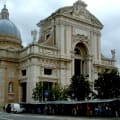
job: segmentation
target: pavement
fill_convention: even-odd
[[[111,118],[113,117],[106,118],[100,117],[102,118],[98,117],[81,117],[77,116],[79,117],[69,116],[61,116],[47,115],[33,114],[27,114],[25,113],[21,114],[23,113],[19,114],[7,113],[2,110],[1,108],[0,111],[0,120],[22,120],[20,119],[25,120],[27,119],[32,120],[120,120],[120,117],[118,117],[114,118],[116,117]]]

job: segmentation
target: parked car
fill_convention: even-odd
[[[3,110],[6,112],[10,113],[11,111],[11,104],[6,104],[3,106]]]
[[[15,113],[19,113],[24,112],[25,109],[22,104],[18,103],[8,103],[10,104],[6,104],[4,107],[4,110],[9,113],[11,112]]]

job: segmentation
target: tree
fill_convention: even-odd
[[[95,85],[94,83],[95,89],[98,93],[97,96],[97,98],[106,99],[115,98],[120,97],[120,75],[118,71],[117,70],[107,71],[107,70],[102,73],[98,74],[98,78],[99,79],[95,80]]]
[[[86,79],[88,78],[83,75],[79,75],[81,76],[73,76],[71,79],[70,89],[71,93],[71,97],[73,97],[77,99],[78,100],[83,100],[88,97],[91,91],[90,86],[90,84],[88,80]]]
[[[59,100],[61,97],[62,93],[62,89],[57,85],[56,86],[52,88],[50,92],[52,97],[51,100]]]
[[[40,82],[37,82],[35,88],[33,89],[32,98],[35,100],[41,101],[44,100],[50,100],[48,101],[55,100],[60,100],[62,97],[63,92],[62,88],[61,88],[57,85],[54,87],[48,89],[48,83],[47,85]]]
[[[70,87],[69,86],[65,86],[62,90],[61,99],[64,100],[68,100],[66,99],[70,98],[71,94]]]
[[[58,85],[56,85],[56,86],[52,88],[50,94],[52,95],[52,99],[50,100],[68,100],[66,99],[70,96],[69,92],[70,93],[69,87],[66,87],[62,88]]]
[[[39,101],[43,100],[42,96],[43,98],[43,87],[41,82],[37,82],[36,85],[37,86],[33,89],[32,98],[35,100],[39,100]]]

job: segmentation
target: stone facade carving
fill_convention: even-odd
[[[78,35],[73,35],[73,38],[71,38],[75,41],[73,42],[77,41],[82,42],[86,42],[87,44],[88,40],[88,37],[84,35],[76,34]]]
[[[74,2],[73,9],[73,14],[78,15],[85,15],[85,11],[86,13],[85,9],[87,5],[83,2],[83,1],[79,0],[75,3]]]
[[[112,49],[111,52],[112,56],[112,60],[115,60],[115,49]]]
[[[37,30],[33,30],[32,32],[31,30],[31,36],[33,37],[33,41],[34,43],[37,39]]]

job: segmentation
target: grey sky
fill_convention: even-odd
[[[39,21],[47,17],[57,10],[58,8],[66,6],[72,5],[78,0],[7,0],[6,4],[10,14],[10,18],[20,30],[22,38],[23,44],[24,45],[26,46],[28,44],[32,41],[31,34],[31,30],[36,29],[38,29],[36,25]],[[120,68],[120,57],[119,53],[120,49],[119,44],[120,46],[120,12],[119,14],[120,8],[120,0],[82,0],[88,5],[87,8],[92,14],[93,14],[103,23],[104,27],[102,31],[101,44],[102,53],[107,57],[111,57],[111,54],[110,50],[112,49],[116,49],[116,58],[118,67]],[[2,9],[4,4],[5,0],[0,0],[0,9]]]

